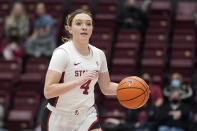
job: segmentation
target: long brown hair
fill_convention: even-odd
[[[75,16],[79,14],[83,14],[81,13],[89,15],[91,18],[93,22],[93,18],[91,13],[89,10],[79,9],[78,9],[74,11],[67,15],[69,16],[66,17],[66,21],[65,30],[68,31],[67,26],[72,26],[72,22]],[[69,33],[69,38],[63,37],[62,36],[62,40],[64,43],[72,39],[72,35],[70,34]]]
[[[13,4],[13,5],[9,16],[13,22],[16,22],[16,19],[14,10],[16,6],[16,5],[20,5],[22,9],[22,13],[19,17],[21,18],[19,19],[26,19],[27,18],[27,14],[26,13],[25,8],[22,2],[18,1]]]

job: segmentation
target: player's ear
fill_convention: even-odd
[[[72,34],[72,30],[70,26],[65,26],[65,29],[71,34]]]

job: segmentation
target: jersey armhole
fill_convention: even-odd
[[[102,65],[102,61],[103,62],[101,57],[103,57],[101,55],[102,51],[100,50],[99,49],[97,54],[99,55],[99,61],[101,62],[100,69],[101,70]],[[103,72],[99,72],[101,73]],[[100,54],[100,52],[101,52],[101,53]]]

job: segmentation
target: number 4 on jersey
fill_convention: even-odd
[[[80,89],[84,89],[83,94],[88,95],[89,83],[90,85],[91,80],[89,80],[81,86]]]

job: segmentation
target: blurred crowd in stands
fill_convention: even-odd
[[[18,60],[22,59],[26,56],[39,58],[44,57],[49,58],[51,55],[56,46],[56,43],[54,33],[54,24],[53,20],[51,16],[47,14],[46,9],[44,3],[38,3],[36,7],[35,14],[36,12],[37,18],[34,24],[33,32],[29,37],[30,29],[30,20],[27,14],[26,13],[24,6],[21,2],[16,2],[13,6],[13,7],[10,13],[6,18],[5,23],[5,38],[1,43],[1,55],[7,60]]]

